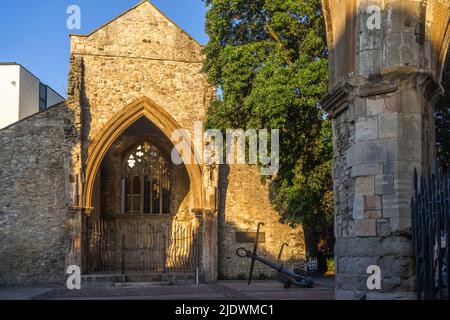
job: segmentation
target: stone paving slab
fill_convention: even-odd
[[[37,296],[47,293],[52,292],[55,288],[47,288],[27,287],[0,287],[0,300],[30,300]]]
[[[310,289],[296,288],[284,289],[282,284],[275,281],[255,281],[250,285],[242,281],[225,281],[214,284],[196,286],[192,285],[178,285],[174,286],[162,285],[152,285],[147,287],[125,288],[110,287],[106,288],[88,288],[77,291],[70,291],[64,288],[5,288],[0,287],[0,300],[116,300],[227,300],[334,300],[334,278],[321,278],[315,280],[316,286]]]

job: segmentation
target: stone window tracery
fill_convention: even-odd
[[[122,211],[126,214],[162,214],[166,215],[170,214],[170,169],[168,161],[162,155],[159,149],[149,142],[144,142],[136,147],[125,159],[122,182]]]

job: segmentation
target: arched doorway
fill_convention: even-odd
[[[111,120],[90,147],[86,170],[86,181],[84,185],[83,202],[89,212],[83,226],[82,259],[83,273],[127,272],[193,272],[198,268],[201,272],[202,242],[202,204],[201,172],[198,165],[176,165],[172,163],[170,155],[174,146],[169,138],[174,130],[179,129],[175,121],[162,109],[147,98],[142,98],[125,108]]]
[[[94,208],[87,222],[86,253],[86,269],[89,273],[96,272],[193,272],[199,267],[200,223],[189,211],[189,200],[190,182],[186,167],[173,165],[170,159],[171,143],[158,128],[143,116],[130,126],[111,146],[103,160],[94,185],[93,204]]]

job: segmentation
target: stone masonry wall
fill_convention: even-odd
[[[85,131],[91,141],[108,121],[119,111],[139,98],[147,96],[163,108],[184,128],[193,130],[195,120],[204,121],[207,107],[214,96],[214,90],[209,86],[206,75],[202,71],[204,57],[201,52],[203,48],[186,34],[148,2],[143,2],[120,17],[88,36],[71,36],[71,54],[83,59],[84,77]]]
[[[269,199],[268,185],[261,184],[259,171],[256,167],[245,165],[223,165],[220,170],[219,185],[220,202],[219,207],[219,276],[223,279],[233,279],[247,277],[250,269],[250,260],[236,256],[236,250],[241,246],[253,251],[253,243],[236,243],[236,232],[255,232],[259,222],[266,224],[261,228],[261,232],[265,232],[266,243],[260,243],[258,250],[260,256],[275,262],[282,244],[286,242],[290,247],[285,247],[281,261],[287,266],[292,268],[294,265],[300,267],[304,266],[305,256],[305,246],[302,228],[293,229],[279,222],[279,215],[272,208]],[[254,275],[255,279],[262,275],[272,277],[276,274],[273,270],[258,262],[255,264]]]
[[[433,148],[429,151],[430,146],[428,134],[431,114],[421,108],[419,90],[407,86],[403,82],[401,91],[364,98],[355,96],[349,102],[349,108],[335,117],[333,123],[335,159],[334,166],[335,198],[336,221],[335,225],[336,245],[335,249],[337,274],[336,285],[338,292],[362,292],[366,291],[367,267],[371,265],[378,265],[382,271],[383,286],[381,292],[402,292],[409,293],[414,291],[413,260],[410,233],[410,206],[413,174],[415,167],[420,171],[429,164],[428,155],[433,155]],[[424,128],[421,133],[417,128]]]
[[[85,149],[110,119],[119,111],[140,97],[147,96],[163,108],[184,128],[193,131],[195,121],[204,121],[207,109],[216,92],[209,84],[206,76],[202,71],[204,57],[201,52],[203,48],[156,9],[149,2],[142,2],[130,11],[87,36],[72,36],[72,54],[78,59],[83,59],[83,95],[84,131],[87,138]],[[247,262],[237,259],[236,254],[235,231],[253,231],[258,221],[264,221],[267,234],[267,243],[261,246],[261,252],[267,251],[268,256],[275,259],[284,240],[291,245],[284,251],[287,260],[300,260],[304,258],[304,245],[301,231],[291,233],[291,229],[278,223],[278,216],[270,207],[267,189],[261,186],[258,176],[252,170],[242,169],[233,170],[229,177],[231,183],[226,190],[221,190],[226,200],[225,216],[219,229],[219,246],[223,249],[219,255],[222,273],[227,277],[235,277],[248,272]],[[269,269],[260,272],[269,273]]]
[[[65,105],[61,105],[42,112],[4,129],[0,130],[0,285],[26,285],[63,283],[65,277],[64,270],[66,247],[66,221],[70,162],[73,137],[72,114]]]
[[[435,139],[433,115],[435,98],[440,94],[439,73],[448,43],[449,1],[433,0],[424,1],[416,0],[323,0],[330,53],[330,94],[321,102],[333,120],[334,149],[335,233],[336,299],[343,299],[402,299],[415,297],[414,253],[412,248],[410,203],[412,194],[414,168],[421,174],[434,166],[435,150]],[[377,265],[381,270],[381,288],[373,291],[367,285],[367,267]],[[375,5],[381,10],[374,15],[370,7]],[[379,25],[374,27],[372,19],[378,15]],[[348,67],[343,73],[337,64]]]

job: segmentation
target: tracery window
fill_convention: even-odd
[[[122,203],[123,213],[128,214],[170,214],[170,168],[168,162],[162,155],[159,149],[148,141],[140,144],[126,157],[124,165],[124,175],[122,181]]]

